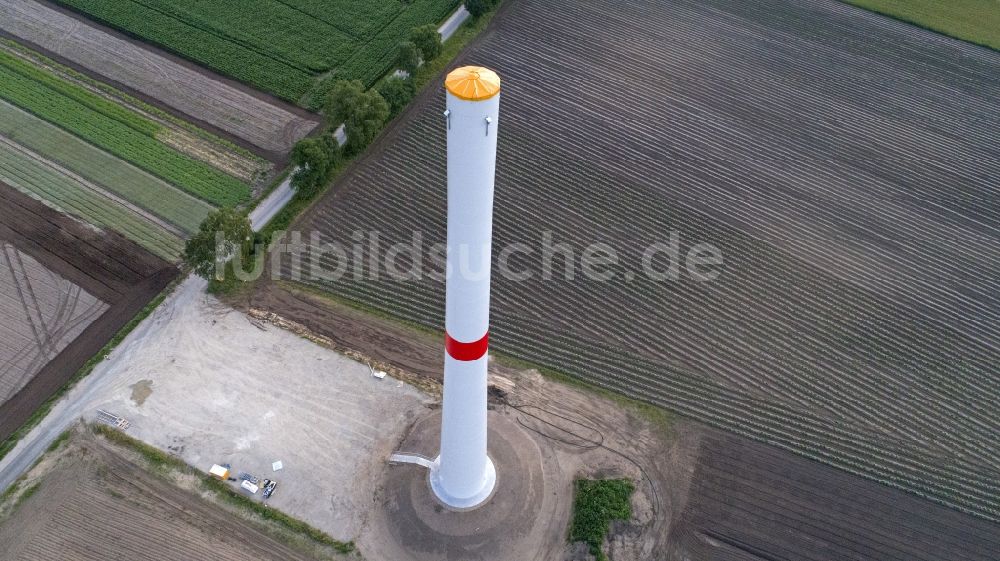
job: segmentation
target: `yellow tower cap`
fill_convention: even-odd
[[[467,101],[482,101],[492,98],[500,92],[500,78],[494,71],[484,67],[472,66],[465,66],[456,69],[449,73],[445,80],[445,87],[454,96]]]

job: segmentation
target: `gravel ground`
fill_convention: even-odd
[[[253,325],[244,314],[229,309],[204,293],[205,281],[192,277],[181,284],[173,295],[80,384],[0,464],[0,487],[4,487],[42,452],[47,443],[81,416],[90,420],[100,408],[128,418],[130,435],[179,455],[184,461],[207,471],[213,463],[230,463],[234,468],[279,481],[269,504],[319,527],[339,540],[355,539],[360,529],[381,471],[376,464],[386,459],[412,418],[425,407],[420,392],[389,377],[377,381],[367,367],[283,330]],[[271,463],[281,459],[284,469],[274,474]]]

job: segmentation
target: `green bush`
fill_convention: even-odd
[[[345,155],[354,155],[361,152],[373,140],[389,117],[389,106],[376,90],[364,90],[361,82],[357,80],[350,81],[338,81],[331,90],[326,108],[326,113],[330,127],[336,127],[342,122],[345,126],[345,132],[347,139],[344,149]]]
[[[465,7],[472,17],[477,18],[487,13],[497,4],[497,0],[465,0]]]
[[[296,144],[291,153],[291,162],[295,169],[291,181],[291,186],[296,192],[296,196],[303,198],[312,198],[324,185],[332,167],[339,161],[341,150],[335,139],[329,135],[324,135],[317,137],[303,139]]]
[[[416,89],[413,78],[391,77],[382,81],[376,88],[379,93],[387,103],[389,107],[391,116],[394,116],[402,110],[416,94]]]
[[[397,66],[411,76],[415,74],[421,63],[421,54],[419,48],[411,41],[404,41],[399,43],[396,62]]]
[[[429,24],[413,28],[410,33],[409,40],[417,47],[420,52],[424,62],[428,62],[439,56],[442,50],[442,41],[436,25],[432,24]]]
[[[635,489],[634,484],[630,481],[621,479],[611,480],[576,480],[575,485],[575,493],[573,513],[570,532],[570,542],[587,542],[591,553],[600,561],[607,560],[602,547],[610,527],[610,523],[615,520],[629,520],[632,516],[630,498]]]
[[[221,208],[207,216],[200,226],[198,231],[186,242],[183,261],[199,276],[210,281],[218,276],[218,266],[224,264],[237,254],[244,258],[248,256],[254,239],[254,234],[249,219],[243,214],[229,208]],[[221,237],[217,238],[218,233]]]

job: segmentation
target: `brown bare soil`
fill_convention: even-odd
[[[898,491],[752,441],[708,430],[700,444],[685,509],[672,529],[668,560],[738,561],[793,560],[892,561],[995,560],[1000,547],[1000,526]]]
[[[440,338],[430,332],[420,332],[401,326],[395,321],[376,317],[303,288],[287,283],[275,283],[262,279],[256,286],[248,301],[235,303],[241,307],[274,312],[328,339],[332,347],[341,352],[358,351],[364,355],[365,359],[376,363],[388,365],[408,374],[440,382],[443,376],[442,371],[444,357]]]
[[[36,374],[40,368],[80,334],[86,327],[107,310],[108,306],[79,287],[56,275],[30,256],[19,251],[13,245],[0,241],[0,315],[6,319],[0,327],[0,403],[5,402]]]
[[[0,558],[9,561],[152,559],[167,561],[188,561],[194,559],[211,559],[220,561],[307,560],[312,558],[284,545],[247,522],[194,493],[144,469],[128,454],[83,429],[76,429],[72,438],[54,457],[46,457],[39,468],[30,473],[22,488],[38,484],[38,490],[14,509],[9,518],[0,525]]]
[[[100,230],[76,221],[5,185],[0,184],[0,242],[26,256],[54,277],[63,280],[67,287],[73,286],[103,304],[102,312],[73,338],[44,355],[49,360],[39,367],[33,377],[0,406],[0,439],[7,438],[50,396],[62,386],[132,318],[177,275],[178,269],[117,234]],[[22,321],[23,329],[31,329],[31,325]],[[35,327],[44,323],[36,317]]]
[[[111,83],[145,100],[166,108],[210,131],[226,137],[272,161],[281,162],[296,141],[305,137],[320,121],[308,113],[217,75],[195,65],[106,28],[91,23],[67,11],[43,2],[28,0],[11,0],[0,3],[0,33],[26,43],[54,59],[75,69]]]

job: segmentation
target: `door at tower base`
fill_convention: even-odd
[[[486,68],[466,66],[452,71],[445,80],[447,107],[442,124],[447,128],[448,238],[445,327],[446,335],[440,454],[434,463],[430,476],[431,487],[439,500],[450,507],[458,509],[474,508],[489,499],[496,486],[496,470],[488,455],[487,440],[487,382],[492,224],[500,91],[500,80],[494,72]]]

